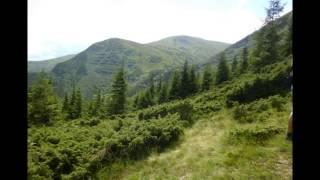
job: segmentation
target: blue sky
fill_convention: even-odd
[[[265,9],[268,5],[268,0],[28,0],[28,60],[43,60],[57,57],[82,51],[92,44],[99,41],[114,37],[135,41],[141,43],[146,43],[158,40],[169,36],[180,35],[188,35],[210,40],[234,43],[259,28],[263,23],[265,15]],[[283,14],[292,10],[292,1],[281,0],[286,4]]]

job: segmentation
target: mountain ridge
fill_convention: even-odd
[[[193,63],[203,62],[213,55],[225,49],[230,44],[212,41],[186,36],[176,36],[174,37],[163,38],[172,41],[179,40],[177,41],[188,42],[183,45],[182,49],[180,45],[176,47],[165,41],[156,42],[143,44],[132,41],[119,38],[112,38],[97,42],[93,44],[86,49],[67,61],[59,63],[53,68],[51,72],[54,78],[58,93],[62,95],[72,87],[70,86],[80,86],[85,92],[85,96],[90,96],[95,91],[93,86],[107,90],[111,82],[111,78],[114,71],[124,62],[128,75],[128,80],[134,89],[135,85],[139,84],[138,89],[143,87],[144,82],[151,73],[157,74],[173,67],[177,67],[185,61]],[[136,90],[132,90],[130,94],[134,94]]]

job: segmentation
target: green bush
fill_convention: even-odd
[[[148,108],[149,109],[144,109],[144,110],[138,113],[138,116],[139,120],[148,120],[153,118],[154,119],[163,118],[169,115],[169,114],[173,114],[178,113],[179,115],[179,119],[181,120],[185,120],[189,122],[192,120],[193,109],[193,105],[186,101],[181,101],[183,102],[174,103],[168,105],[168,104],[160,106]]]
[[[246,82],[242,85],[228,92],[227,97],[227,104],[231,106],[231,101],[237,101],[241,103],[248,103],[260,98],[264,98],[277,94],[284,94],[290,91],[290,82],[288,78],[289,72],[289,66],[285,65],[281,65],[276,67],[280,67],[273,70],[267,70],[270,72],[263,74],[259,75],[252,81],[248,81]]]
[[[90,127],[98,125],[100,122],[100,120],[95,117],[93,117],[91,118],[86,120],[84,119],[79,120],[79,125],[84,126],[90,126]]]
[[[51,136],[47,138],[47,141],[53,144],[58,144],[60,142],[60,138],[55,136]]]
[[[278,111],[282,111],[284,108],[285,103],[286,105],[285,99],[278,95],[270,97],[271,105],[271,106],[277,110]]]
[[[229,140],[234,143],[235,142],[247,143],[252,144],[256,144],[262,143],[277,134],[281,133],[283,130],[282,128],[272,125],[262,126],[261,124],[260,126],[256,125],[256,126],[243,127],[234,129],[235,130],[230,131],[229,136]]]
[[[250,106],[243,104],[239,104],[241,105],[236,106],[234,109],[232,114],[234,119],[241,123],[250,123],[254,121],[253,115],[252,113],[254,112],[250,112],[249,107]]]

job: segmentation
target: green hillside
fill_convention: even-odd
[[[261,97],[246,103],[234,101],[231,106],[227,103],[232,94],[237,94],[239,88],[247,86],[254,87],[257,74],[250,72],[242,75],[238,78],[224,83],[208,91],[194,95],[183,100],[178,100],[117,116],[109,116],[105,118],[82,118],[70,121],[61,120],[50,126],[32,127],[28,130],[29,138],[28,142],[29,178],[42,177],[48,179],[56,176],[65,179],[78,179],[91,177],[95,179],[224,179],[292,179],[292,144],[285,140],[288,115],[291,109],[291,96],[286,78],[289,69],[291,59],[286,59],[280,62],[266,66],[264,73],[259,75],[268,83],[275,83],[282,79],[285,86],[276,91],[269,91],[268,97],[261,93],[255,93]],[[171,110],[177,114],[169,115]]]
[[[28,73],[39,72],[43,71],[48,72],[50,72],[54,67],[57,64],[68,60],[75,56],[76,55],[68,55],[60,57],[51,59],[38,61],[28,61]]]
[[[269,21],[267,25],[255,33],[251,40],[244,39],[227,49],[220,51],[218,56],[208,54],[207,45],[195,45],[204,40],[187,37],[173,37],[148,44],[141,44],[115,38],[94,44],[68,61],[57,64],[52,70],[53,80],[45,73],[41,73],[28,92],[28,179],[150,179],[292,179],[292,142],[285,139],[287,131],[289,113],[292,111],[292,94],[290,90],[291,80],[289,75],[292,70],[291,31],[288,14],[274,21]],[[137,96],[129,97],[126,82],[131,88],[149,78],[150,73],[164,71],[167,77],[162,81],[149,79],[142,90],[137,88]],[[208,63],[205,59],[207,55],[212,58],[210,62],[215,64],[214,72],[211,68],[198,69],[199,77],[190,64],[197,61]],[[77,85],[63,99],[57,95],[54,88],[61,92],[73,86]],[[233,56],[241,57],[238,64],[234,65]],[[94,91],[94,98],[83,98]],[[200,59],[194,50],[203,51]],[[95,91],[102,87],[111,91]],[[243,48],[248,47],[248,54]]]
[[[107,90],[110,84],[113,72],[120,67],[123,61],[128,74],[128,81],[130,85],[129,94],[133,94],[137,91],[145,86],[145,83],[151,72],[156,74],[171,69],[180,65],[186,60],[192,62],[204,62],[210,57],[226,48],[229,45],[225,43],[209,41],[197,38],[185,36],[176,36],[148,44],[141,44],[117,38],[110,39],[100,42],[94,44],[84,51],[67,61],[58,64],[53,68],[52,73],[55,81],[57,85],[58,93],[62,95],[67,90],[69,90],[73,84],[82,88],[86,97],[90,96],[95,92],[97,88]],[[175,44],[171,42],[179,42]]]

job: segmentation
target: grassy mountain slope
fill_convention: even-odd
[[[229,108],[227,101],[229,95],[237,92],[239,86],[255,82],[256,74],[249,72],[215,87],[209,91],[197,94],[184,100],[178,100],[118,116],[104,119],[92,118],[83,118],[70,121],[58,121],[53,126],[32,127],[28,129],[28,173],[30,177],[37,177],[41,176],[47,178],[63,175],[64,179],[80,179],[84,177],[96,175],[98,179],[250,179],[290,179],[292,175],[291,168],[292,163],[291,144],[284,139],[286,131],[287,120],[291,107],[291,94],[288,87],[284,89],[285,93],[279,90],[244,104],[235,103]],[[279,76],[285,79],[283,74],[288,74],[290,59],[286,59],[266,67],[261,77],[277,82]],[[160,118],[156,119],[163,111],[172,110],[175,106],[189,101],[193,108],[191,112],[183,108],[182,113],[193,112],[191,121],[186,121],[176,116],[164,115]],[[157,151],[157,143],[164,149]],[[187,124],[187,126],[182,126],[178,124]],[[178,133],[182,129],[184,133]]]
[[[230,115],[232,111],[226,110],[211,114],[206,117],[201,118],[194,124],[192,128],[186,130],[182,139],[174,146],[161,153],[154,153],[148,157],[140,161],[129,162],[125,163],[121,162],[116,163],[99,171],[98,175],[99,179],[196,179],[292,179],[292,147],[291,143],[285,140],[285,131],[273,137],[264,144],[249,144],[241,143],[235,144],[227,142],[229,133],[235,129],[250,126],[237,123]],[[277,127],[285,129],[289,112],[290,102],[285,105],[285,111],[279,112],[272,110],[267,110],[269,116],[264,123],[259,123],[259,126],[266,127],[272,122],[277,124]]]
[[[180,65],[186,60],[194,62],[203,62],[213,55],[219,52],[229,45],[225,43],[207,41],[202,39],[185,36],[176,36],[148,44],[141,44],[121,39],[115,38],[110,39],[100,42],[94,44],[84,51],[67,61],[57,64],[52,70],[59,94],[63,94],[66,89],[70,89],[71,85],[78,85],[83,91],[85,96],[90,96],[98,88],[107,89],[110,85],[113,72],[119,68],[123,61],[127,70],[128,80],[130,87],[135,87],[138,83],[141,88],[146,80],[147,80],[150,73],[158,73]],[[172,44],[171,41],[180,42],[177,44]],[[133,90],[128,93],[132,94],[137,90]]]
[[[41,61],[28,61],[28,72],[39,72],[43,71],[46,72],[50,72],[54,67],[57,64],[68,60],[75,56],[75,55],[71,54],[73,55],[68,55],[52,59],[45,60]]]
[[[116,116],[110,116],[103,118],[94,117],[90,118],[85,117],[69,121],[59,120],[51,126],[31,127],[28,130],[28,175],[30,179],[292,179],[292,143],[285,140],[288,118],[292,105],[288,75],[290,71],[291,55],[272,64],[264,66],[258,74],[250,70],[205,92],[199,93],[182,100],[177,100]],[[73,70],[72,78],[77,78],[77,73],[86,74],[91,69],[87,67],[89,57],[95,54],[87,52],[78,54],[77,61],[66,61],[72,63],[68,69],[61,68],[59,73],[64,74],[73,67],[77,67]],[[125,45],[108,41],[108,46],[116,46],[113,56],[120,56],[127,49],[131,49]],[[121,56],[113,59],[126,59]],[[102,54],[106,51],[100,50]],[[136,47],[132,41],[132,46]]]

